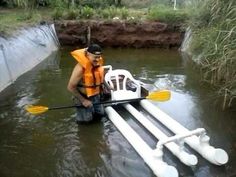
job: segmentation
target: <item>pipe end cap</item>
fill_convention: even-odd
[[[198,162],[198,160],[196,156],[194,155],[189,155],[188,160],[188,162],[189,166],[193,166],[197,164]]]
[[[168,177],[178,177],[179,176],[178,173],[177,169],[175,167],[168,165],[167,165],[161,173],[160,175],[160,171],[157,176]]]
[[[215,160],[218,166],[219,165],[223,165],[227,163],[229,159],[228,154],[223,149],[217,148],[219,149],[215,149]]]

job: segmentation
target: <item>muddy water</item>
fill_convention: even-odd
[[[24,112],[24,106],[30,104],[53,105],[67,105],[71,103],[70,96],[66,89],[67,82],[75,62],[69,55],[69,49],[62,49],[60,54],[51,56],[40,65],[18,79],[16,83],[0,94],[0,177],[21,177],[25,176],[36,177],[104,177],[154,177],[153,173],[140,157],[109,120],[105,118],[100,122],[89,125],[76,126],[75,121],[75,109],[69,109],[52,111],[36,116]],[[157,87],[171,89],[172,97],[170,101],[163,103],[154,103],[187,128],[192,129],[204,127],[211,138],[211,144],[224,149],[228,152],[230,159],[226,165],[221,167],[212,165],[198,155],[199,164],[192,168],[186,166],[180,163],[178,159],[171,155],[168,150],[164,149],[164,160],[178,169],[180,176],[211,177],[226,177],[236,175],[235,167],[236,163],[236,150],[235,123],[233,110],[223,112],[218,105],[215,94],[205,85],[199,84],[199,75],[179,53],[175,51],[148,49],[137,50],[133,49],[105,49],[104,54],[106,64],[110,64],[115,68],[123,68],[129,70],[138,79],[150,84],[150,89]],[[138,123],[120,107],[117,111],[122,114],[131,126],[136,129],[149,145],[154,148],[157,141],[144,130],[140,128]],[[190,152],[196,153],[189,148]]]

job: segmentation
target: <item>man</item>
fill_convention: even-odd
[[[74,68],[72,73],[67,87],[70,92],[74,95],[74,99],[77,105],[78,103],[82,107],[78,107],[77,110],[76,123],[83,123],[90,122],[97,118],[101,118],[104,114],[104,109],[102,105],[94,105],[92,104],[100,102],[101,87],[104,81],[104,70],[102,66],[103,60],[101,56],[102,52],[101,47],[96,44],[91,44],[88,48],[76,50],[71,52],[72,55],[78,62]]]

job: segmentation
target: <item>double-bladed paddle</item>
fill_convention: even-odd
[[[158,90],[160,91],[155,91],[148,94],[148,96],[144,97],[137,98],[133,99],[115,100],[111,101],[107,101],[96,103],[92,104],[94,105],[107,104],[119,104],[131,102],[138,101],[144,99],[148,99],[154,101],[166,101],[170,99],[171,94],[169,90]],[[26,109],[29,113],[34,114],[40,114],[45,112],[49,110],[53,110],[62,109],[78,107],[83,107],[83,105],[75,105],[63,106],[55,107],[39,106],[35,106],[29,105],[31,106],[27,106]]]

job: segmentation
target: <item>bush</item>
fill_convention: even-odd
[[[128,19],[126,18],[130,15],[129,14],[128,10],[124,7],[119,9],[118,8],[118,13],[122,20],[123,19]]]
[[[55,8],[52,14],[53,19],[58,20],[62,18],[63,16],[63,9],[59,8]]]
[[[79,14],[78,10],[74,9],[75,8],[71,8],[66,12],[65,17],[65,19],[69,20],[73,20],[77,18]]]
[[[101,17],[107,19],[111,19],[117,16],[118,16],[117,9],[113,6],[110,7],[105,9],[102,9],[101,12]]]
[[[87,6],[83,7],[80,8],[80,13],[79,17],[81,18],[85,18],[88,19],[93,17],[94,13],[94,9]]]

